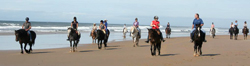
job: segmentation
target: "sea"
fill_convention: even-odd
[[[70,46],[68,41],[66,41],[67,37],[67,28],[70,27],[70,22],[32,22],[31,20],[32,29],[30,29],[36,32],[48,33],[50,34],[38,34],[37,37],[35,45],[33,48],[34,49],[44,49],[61,48],[68,47]],[[0,46],[0,50],[20,50],[20,46],[18,42],[15,41],[14,31],[22,28],[24,21],[0,21]],[[123,33],[122,33],[124,26],[124,24],[108,24],[108,28],[110,31],[110,33],[109,42],[124,41],[132,40],[131,36],[130,38],[129,35],[129,31],[126,36],[126,38],[123,38]],[[90,31],[92,30],[93,24],[94,23],[79,23],[79,25],[78,29],[81,33],[81,38],[79,43],[80,45],[91,44],[92,42],[92,40],[90,36]],[[186,37],[190,35],[191,30],[191,26],[177,26],[171,25],[171,31],[172,29],[171,37]],[[142,39],[146,39],[147,37],[147,28],[151,28],[150,27],[149,25],[140,25],[139,29],[140,28],[141,29]],[[230,28],[216,28],[215,26],[216,31],[216,35],[228,35],[228,29]],[[164,38],[165,36],[165,30],[166,26],[161,24],[160,29],[162,31]],[[203,27],[202,30],[206,32],[207,35],[209,35],[210,27]],[[127,24],[125,28],[130,29],[132,25],[133,24]],[[13,33],[13,35],[1,35],[4,33]],[[57,34],[52,34],[54,33],[59,33]],[[98,22],[97,25],[99,25]]]

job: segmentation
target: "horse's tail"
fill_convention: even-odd
[[[36,37],[36,33],[34,31],[30,31],[31,33],[32,38],[32,42],[31,42],[34,47]]]

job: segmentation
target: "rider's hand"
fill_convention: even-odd
[[[25,29],[25,31],[28,31],[28,29]]]

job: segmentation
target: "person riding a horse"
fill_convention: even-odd
[[[165,42],[165,40],[164,40],[161,32],[159,28],[160,26],[160,22],[158,20],[159,17],[158,16],[154,16],[154,20],[152,21],[150,27],[151,25],[152,29],[156,30],[157,32],[161,37],[161,41]],[[147,41],[144,42],[149,43],[149,39],[150,41],[151,39],[148,35]]]
[[[105,19],[103,22],[103,23],[105,27],[105,31],[107,36],[109,34],[108,31],[109,33],[107,26],[108,28],[108,24],[107,21],[109,20]]]
[[[100,30],[105,34],[105,38],[106,38],[106,34],[107,36],[106,32],[107,34],[106,27],[103,20],[100,21],[99,30]],[[97,33],[97,38],[99,38],[99,35]]]
[[[202,27],[200,27],[201,29],[204,24],[202,19],[200,17],[199,19],[199,14],[197,12],[195,15],[195,19],[193,21],[192,29],[190,37],[191,37],[191,42],[194,42],[194,33],[196,26],[196,25],[200,25]],[[205,38],[205,34],[206,35],[204,31],[201,30],[201,34],[203,34],[204,35],[203,40],[204,38],[203,42],[206,42]]]
[[[140,31],[139,25],[138,18],[135,18],[135,22],[133,23],[133,27],[134,27],[139,31],[138,36],[139,34],[139,38],[140,36],[141,38]],[[132,28],[131,27],[131,29],[132,29]]]
[[[236,28],[237,30],[238,26],[237,19],[234,24],[234,28]]]
[[[78,26],[78,22],[76,17],[72,18],[75,20],[71,22],[71,28],[75,29],[77,34],[80,35],[80,32],[77,30]],[[69,37],[70,31],[68,31],[68,39],[67,39],[69,42]]]
[[[95,33],[97,29],[97,27],[95,23],[94,22],[92,30],[90,34],[91,37],[91,34]]]
[[[29,21],[29,17],[26,17],[25,21],[26,19],[26,22],[24,24],[23,22],[22,29],[26,29],[24,30],[27,31],[28,35],[30,38],[30,42],[32,42],[32,37],[30,31],[31,27],[31,23]]]
[[[167,28],[170,28],[170,23],[168,21]]]

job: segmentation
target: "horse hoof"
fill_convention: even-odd
[[[23,52],[20,53],[23,54]]]

